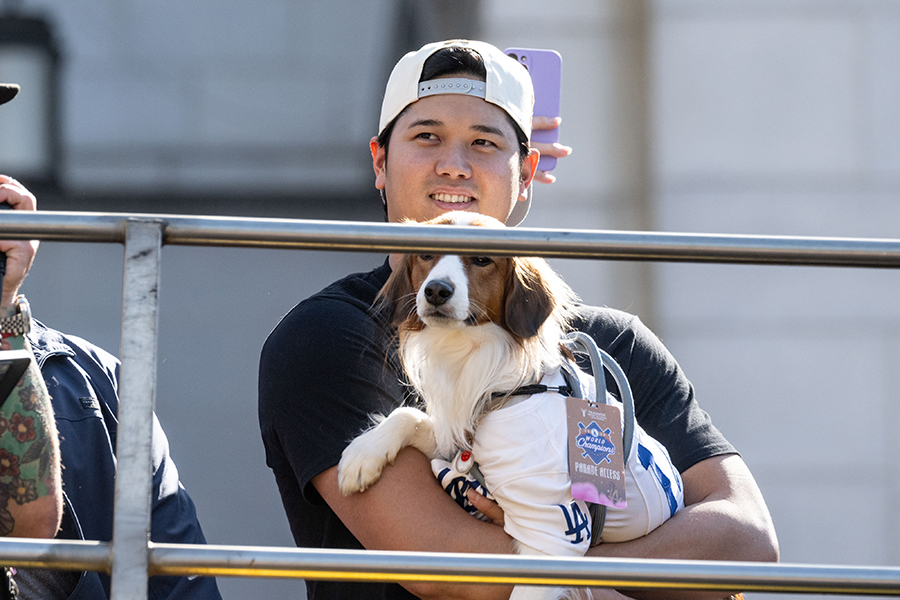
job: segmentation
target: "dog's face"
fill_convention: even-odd
[[[416,292],[416,314],[425,325],[439,327],[456,327],[501,321],[503,315],[504,285],[513,259],[476,256],[434,255],[414,255],[409,258],[410,276],[412,287]]]
[[[467,327],[492,322],[505,328],[517,338],[533,337],[558,304],[553,286],[558,279],[542,259],[419,254],[405,255],[380,294],[380,302],[391,305],[391,319],[396,326],[409,330],[419,330],[425,327]],[[429,224],[504,227],[498,220],[475,213],[455,211],[428,222]]]

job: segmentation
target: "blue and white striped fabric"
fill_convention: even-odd
[[[586,503],[572,498],[568,472],[565,398],[556,392],[544,392],[487,414],[475,434],[473,454],[484,475],[486,486],[505,512],[505,530],[516,540],[540,552],[553,555],[582,555],[590,545],[590,516]],[[622,542],[646,535],[684,506],[682,482],[664,447],[637,426],[626,470],[626,508],[608,508],[601,541]],[[470,473],[458,473],[449,461],[434,460],[432,466],[443,487],[465,507],[464,492],[470,486],[485,494]],[[593,400],[594,384],[591,376],[579,371],[582,387],[590,392],[588,400]],[[554,387],[565,383],[559,371],[545,377],[542,383]],[[621,404],[610,396],[610,402]]]

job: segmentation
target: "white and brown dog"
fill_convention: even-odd
[[[535,395],[502,410],[495,399],[523,386],[542,383],[551,387],[565,385],[560,369],[564,358],[559,346],[577,296],[543,259],[471,256],[405,255],[379,294],[378,305],[386,310],[398,329],[400,358],[406,374],[424,406],[424,411],[411,407],[398,407],[386,417],[374,416],[376,424],[351,442],[342,455],[338,473],[340,489],[346,495],[364,490],[373,485],[402,448],[413,445],[431,459],[450,461],[462,451],[470,451],[479,464],[486,485],[505,513],[505,529],[516,541],[519,554],[583,555],[590,545],[590,520],[586,503],[572,498],[566,454],[566,424],[564,403],[554,391]],[[504,227],[499,221],[480,214],[456,211],[434,219],[429,224]],[[630,540],[651,530],[683,504],[679,496],[673,511],[668,504],[658,516],[640,517],[643,522],[626,534]],[[557,598],[566,591],[556,588],[516,586],[512,598]],[[581,372],[585,389],[593,389],[593,379]],[[632,447],[632,466],[641,462]],[[658,482],[649,481],[650,487],[659,488]],[[643,500],[634,500],[637,509]]]
[[[393,323],[398,327],[401,360],[408,378],[424,403],[426,413],[413,408],[400,408],[356,440],[345,451],[339,467],[341,491],[347,494],[366,489],[379,479],[382,468],[393,460],[401,448],[412,444],[428,456],[450,458],[460,449],[470,449],[475,430],[494,392],[510,390],[540,381],[544,374],[558,369],[562,358],[559,349],[568,311],[576,296],[544,260],[532,258],[493,258],[477,256],[404,255],[379,295],[378,303],[386,306]],[[452,211],[427,223],[503,227],[499,221],[477,213]],[[377,449],[382,456],[372,456]]]

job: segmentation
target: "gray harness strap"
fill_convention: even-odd
[[[587,353],[590,359],[592,371],[594,375],[596,396],[597,402],[607,403],[607,392],[604,368],[610,371],[619,389],[624,409],[624,425],[623,429],[624,457],[626,466],[633,442],[635,426],[634,401],[631,389],[624,371],[612,356],[597,347],[593,339],[585,333],[575,331],[567,334],[561,343],[574,352],[581,351]]]
[[[591,546],[598,545],[605,522],[607,511],[607,506],[602,504],[588,503],[588,508],[592,518],[591,537]],[[571,396],[586,399],[586,396],[572,365],[567,360],[562,363],[561,373],[572,391]],[[602,398],[606,398],[605,389],[605,382],[603,383],[604,393]]]
[[[607,392],[604,367],[612,373],[621,394],[624,410],[623,444],[624,460],[626,467],[633,442],[635,425],[633,396],[627,378],[618,363],[607,353],[598,348],[592,337],[578,331],[567,334],[561,343],[572,352],[580,351],[588,354],[595,382],[595,398],[598,403],[607,403]],[[591,546],[599,544],[607,513],[607,506],[599,504],[588,504],[592,519]],[[568,361],[564,361],[562,372],[574,396],[586,399],[586,395],[581,388],[578,378]]]
[[[610,371],[620,391],[624,408],[623,447],[625,466],[627,464],[633,442],[635,425],[634,402],[631,389],[623,370],[609,354],[599,349],[593,339],[585,333],[575,331],[566,335],[560,343],[571,351],[586,353],[590,360],[595,383],[595,398],[598,403],[608,404],[606,383],[604,368]],[[522,401],[532,394],[547,391],[556,391],[565,395],[586,399],[587,395],[575,371],[576,367],[564,359],[561,366],[561,372],[568,388],[549,388],[539,385],[529,386],[506,393],[496,394],[490,404],[489,410],[494,410],[502,406],[510,406]],[[607,513],[607,505],[589,503],[588,507],[592,518],[591,545],[599,545]],[[486,489],[483,475],[476,462],[468,472]]]

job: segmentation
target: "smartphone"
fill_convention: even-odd
[[[562,63],[561,55],[557,51],[546,49],[518,48],[507,48],[504,53],[516,60],[526,68],[531,76],[535,93],[534,115],[539,116],[556,117],[560,116],[561,77]],[[552,143],[558,142],[559,136],[559,128],[551,130],[537,130],[532,132],[531,140],[535,142]],[[541,156],[538,166],[540,170],[549,171],[555,168],[557,161],[556,157]]]
[[[31,354],[26,350],[6,350],[0,352],[0,408],[4,404],[15,387],[26,371],[31,361]]]
[[[2,290],[3,277],[5,276],[6,266],[6,254],[1,252],[0,252],[0,290]],[[11,206],[5,201],[0,203],[0,210],[11,210]]]
[[[3,277],[5,276],[6,266],[6,254],[1,252],[0,252],[0,290],[2,290]],[[11,206],[5,201],[0,203],[0,210],[11,210]]]

